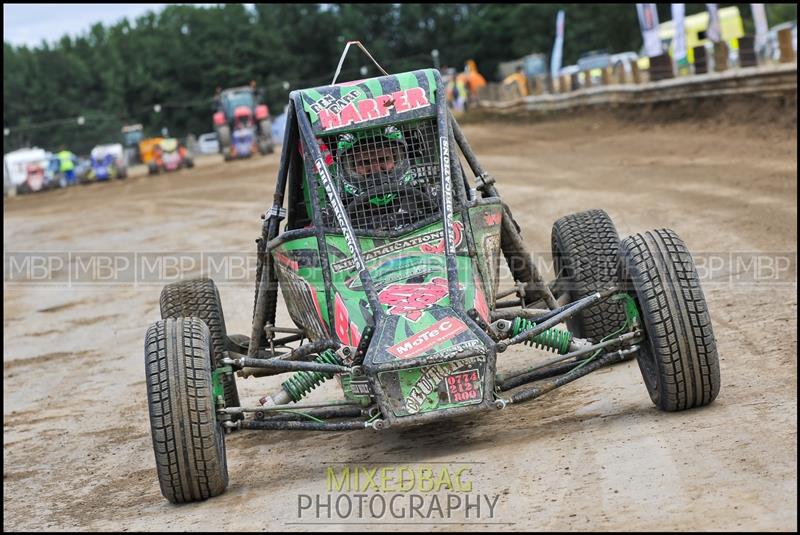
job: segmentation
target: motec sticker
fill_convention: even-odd
[[[364,99],[357,102],[349,102],[337,112],[332,109],[319,108],[319,120],[323,130],[328,130],[345,127],[389,116],[392,109],[396,115],[431,106],[424,88],[415,87],[368,99]]]
[[[388,313],[392,315],[401,315],[414,322],[421,318],[424,310],[430,307],[448,295],[448,283],[446,279],[439,277],[435,277],[430,282],[418,284],[390,284],[379,293],[379,303],[389,306]]]
[[[422,354],[439,344],[444,342],[467,330],[467,326],[460,320],[454,317],[448,317],[441,320],[401,342],[389,348],[387,351],[399,358],[404,359],[412,358]]]

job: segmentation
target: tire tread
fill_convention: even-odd
[[[651,355],[654,360],[656,376],[645,381],[653,401],[661,410],[676,411],[707,405],[717,397],[720,386],[719,358],[708,309],[691,255],[683,242],[673,230],[657,229],[626,238],[620,245],[627,275],[634,287],[647,329]],[[639,356],[642,374],[648,373],[641,359],[647,356]]]
[[[148,329],[145,342],[147,385],[151,430],[157,470],[162,493],[171,503],[183,503],[207,499],[224,492],[228,479],[222,430],[217,427],[211,387],[211,374],[208,327],[198,318],[169,318],[157,322]]]

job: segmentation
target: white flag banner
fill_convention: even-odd
[[[636,6],[643,38],[646,54],[651,57],[660,55],[663,53],[660,40],[658,34],[658,15],[655,3],[643,4],[637,3]]]
[[[721,38],[721,32],[718,8],[718,4],[706,4],[706,5],[709,16],[709,21],[706,34],[707,38],[713,42],[719,42]]]
[[[750,4],[755,28],[755,49],[760,50],[766,45],[768,37],[768,24],[764,4],[760,3],[758,4]]]
[[[671,6],[672,19],[674,28],[673,49],[674,58],[677,64],[687,64],[687,53],[685,27],[685,4],[677,4],[673,3]]]
[[[551,57],[551,78],[556,79],[558,76],[561,68],[564,33],[565,13],[563,9],[558,11],[556,25],[556,36]]]

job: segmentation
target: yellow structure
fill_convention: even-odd
[[[687,56],[689,63],[694,64],[694,58],[693,47],[705,45],[711,42],[706,35],[710,18],[709,13],[707,11],[684,17],[684,23],[686,36]],[[732,6],[718,9],[720,24],[720,39],[726,42],[729,48],[738,50],[738,39],[744,35],[743,21],[737,6]],[[664,48],[668,47],[670,55],[674,58],[674,51],[673,40],[675,33],[674,21],[670,20],[658,25],[659,37]],[[649,69],[649,58],[642,53],[638,63],[640,69]]]
[[[503,86],[507,86],[516,83],[518,86],[521,96],[526,97],[529,93],[528,88],[527,79],[523,73],[518,71],[507,76],[502,82]]]

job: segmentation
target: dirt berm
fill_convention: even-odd
[[[230,485],[225,495],[177,508],[159,494],[148,421],[142,344],[147,326],[158,318],[161,280],[106,281],[75,258],[113,252],[116,255],[254,253],[261,213],[270,206],[279,154],[224,164],[218,156],[198,159],[196,169],[151,177],[137,172],[127,180],[4,200],[5,267],[18,251],[59,253],[66,263],[48,284],[9,281],[7,270],[3,297],[4,530],[797,530],[797,136],[795,107],[786,110],[795,120],[764,121],[754,98],[745,110],[752,122],[735,121],[720,115],[695,121],[690,115],[667,122],[646,115],[621,119],[607,113],[536,122],[469,122],[464,131],[522,227],[525,240],[546,265],[550,259],[550,225],[564,214],[601,207],[609,213],[623,236],[658,227],[673,228],[685,241],[702,266],[701,276],[721,357],[720,396],[709,407],[672,414],[656,411],[647,394],[635,360],[598,372],[521,407],[412,429],[347,433],[247,432],[228,437]],[[342,517],[302,508],[302,496],[327,497],[327,468],[344,466],[460,468],[470,492],[451,492],[460,498],[481,500],[481,511],[461,509],[428,518]],[[249,333],[253,297],[252,279],[219,286],[229,333]],[[249,404],[273,390],[279,378],[240,381],[240,393]],[[524,347],[501,355],[500,369],[518,366],[532,351]],[[314,392],[311,400],[335,394],[333,380]]]

